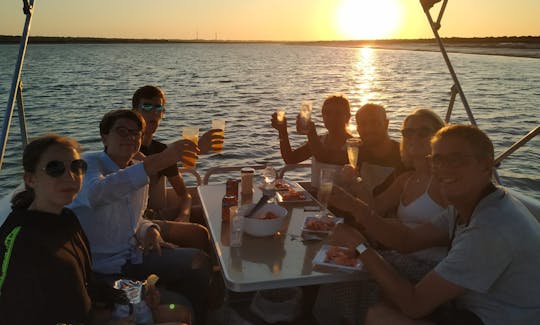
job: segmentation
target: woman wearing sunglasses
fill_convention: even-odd
[[[15,195],[12,200],[12,211],[0,229],[0,257],[2,268],[0,272],[0,324],[36,324],[81,323],[85,322],[91,306],[91,300],[87,288],[91,275],[91,258],[87,239],[75,214],[64,206],[72,202],[81,188],[82,180],[87,167],[86,162],[79,157],[79,144],[74,140],[54,134],[48,134],[34,140],[26,146],[23,156],[25,190]]]
[[[411,228],[430,222],[445,210],[447,203],[441,193],[439,183],[432,176],[429,156],[431,152],[430,139],[435,133],[445,125],[444,121],[433,111],[429,109],[417,109],[406,117],[402,125],[402,140],[400,146],[401,158],[405,166],[411,170],[402,174],[383,192],[374,198],[360,197],[367,202],[371,202],[379,216],[395,216],[397,221]],[[327,317],[342,317],[345,312],[335,306],[348,306],[343,309],[354,312],[346,315],[347,319],[354,319],[363,314],[359,310],[367,310],[369,301],[377,298],[373,292],[365,292],[365,282],[357,285],[333,285],[322,287],[317,304],[321,308],[316,308],[319,319],[331,322]],[[384,251],[380,254],[401,273],[413,281],[418,281],[446,256],[447,251],[446,247],[435,247],[407,254],[403,254],[393,251]],[[351,195],[341,188],[336,186],[331,202],[334,206],[347,210]],[[375,235],[370,239],[392,249],[391,243]],[[334,303],[343,297],[349,297],[340,303]],[[356,308],[349,308],[354,304]],[[335,292],[341,292],[336,296]]]

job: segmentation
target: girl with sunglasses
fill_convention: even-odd
[[[25,190],[15,195],[12,200],[12,211],[0,229],[0,258],[2,267],[0,275],[0,324],[36,324],[85,323],[91,307],[91,301],[87,288],[91,275],[91,258],[87,239],[74,213],[63,206],[72,202],[81,188],[83,176],[86,170],[86,162],[79,157],[80,146],[76,141],[56,134],[48,134],[34,140],[26,146],[23,156]]]

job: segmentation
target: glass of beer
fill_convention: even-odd
[[[357,167],[358,159],[358,154],[359,148],[361,141],[359,138],[351,138],[346,140],[347,151],[349,162],[355,169]]]
[[[223,148],[224,137],[225,123],[226,123],[224,119],[213,119],[212,122],[212,129],[217,129],[222,130],[218,132],[215,134],[222,137],[223,138],[218,141],[214,142],[213,141],[211,145],[212,151],[217,153],[222,152]]]
[[[277,120],[279,124],[283,124],[284,123],[285,113],[286,113],[285,108],[279,108],[276,110],[276,114]]]
[[[189,140],[197,145],[198,143],[199,132],[199,128],[197,127],[186,127],[182,128],[182,135],[183,139]],[[198,158],[196,153],[192,153],[196,156],[195,157],[187,156],[184,159],[184,163],[185,167],[193,169],[195,166]]]
[[[321,215],[323,216],[327,214],[327,208],[328,204],[331,194],[333,186],[334,178],[336,171],[334,168],[326,168],[322,167],[320,171],[320,180],[317,198],[322,207]]]

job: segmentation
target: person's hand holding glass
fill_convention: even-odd
[[[272,114],[272,116],[271,123],[272,127],[281,132],[286,131],[287,127],[287,122],[285,114],[285,109],[283,108],[278,108],[275,113]]]
[[[297,118],[297,122],[296,127],[298,135],[299,134],[307,135],[309,130],[311,120],[312,106],[312,102],[310,101],[304,101],[301,105],[299,114]]]
[[[200,138],[198,143],[200,150],[201,154],[205,154],[212,150],[213,152],[218,153],[222,152],[223,148],[224,141],[225,119],[213,119],[212,122],[212,129],[204,133]]]
[[[347,152],[350,165],[352,165],[354,169],[355,168],[357,167],[358,160],[358,156],[359,148],[361,144],[361,140],[358,138],[350,138],[346,140],[346,142]]]
[[[198,145],[199,129],[198,127],[185,127],[182,129],[183,135],[183,139],[188,140],[195,144],[196,145]],[[186,151],[186,154],[182,157],[182,161],[185,167],[192,169],[195,168],[195,167],[198,157],[196,152],[193,153],[189,151]]]

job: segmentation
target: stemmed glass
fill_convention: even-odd
[[[358,153],[361,142],[362,141],[358,138],[350,138],[346,140],[347,151],[349,162],[355,169],[357,167],[358,159]]]
[[[331,168],[321,168],[320,173],[320,180],[317,198],[322,208],[320,215],[320,217],[326,216],[328,213],[327,207],[332,191],[335,173],[336,173],[335,169]]]

